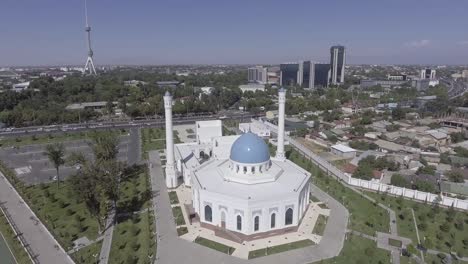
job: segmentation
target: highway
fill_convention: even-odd
[[[147,118],[149,119],[133,120],[119,120],[109,121],[80,123],[56,125],[44,126],[36,126],[0,129],[0,137],[16,137],[30,135],[36,135],[69,132],[76,132],[92,130],[119,129],[141,128],[146,127],[164,127],[165,123],[165,118]],[[232,119],[248,121],[253,117],[259,117],[263,115],[256,115],[248,113],[233,113],[235,114],[219,115],[208,115],[188,116],[174,117],[173,120],[174,125],[190,124],[197,121],[223,119]]]

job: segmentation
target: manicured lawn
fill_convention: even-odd
[[[391,238],[390,237],[388,241],[389,245],[396,247],[401,248],[402,244],[403,243],[399,240],[396,240]]]
[[[170,203],[173,204],[178,204],[179,202],[177,194],[175,191],[171,191],[170,193],[169,191],[169,195]]]
[[[155,228],[154,227],[154,221],[152,213],[144,212],[146,213],[137,214],[127,217],[119,217],[114,230],[109,262],[115,264],[138,263],[153,263],[156,251],[156,239],[154,235]]]
[[[444,264],[449,262],[443,262],[443,258],[441,258],[441,256],[430,254],[425,254],[424,256],[426,264]],[[463,261],[459,260],[456,260],[452,258],[452,264],[467,264],[468,262]],[[408,263],[417,263],[413,261]]]
[[[348,228],[370,235],[374,235],[376,231],[383,232],[389,232],[389,217],[386,211],[363,197],[359,194],[344,186],[335,179],[330,176],[325,175],[320,169],[294,150],[289,150],[289,159],[312,173],[312,183],[319,187],[322,190],[326,192],[344,205],[348,210],[350,214],[350,222]]]
[[[23,188],[24,192],[23,198],[25,198],[30,206],[53,234],[56,239],[62,244],[66,250],[71,249],[72,243],[75,239],[85,236],[92,241],[98,237],[98,225],[96,220],[91,216],[83,203],[75,198],[76,196],[72,188],[69,183],[66,181],[61,183],[58,189],[56,183],[44,184]]]
[[[374,264],[385,264],[390,263],[390,252],[383,249],[379,249],[374,241],[354,235],[350,234],[349,233],[348,238],[345,242],[342,250],[338,256],[330,259],[320,261],[315,263],[328,264],[361,264],[365,263]]]
[[[149,208],[151,203],[151,194],[148,175],[148,168],[143,165],[139,166],[135,166],[128,170],[128,174],[126,175],[124,180],[120,183],[120,196],[117,203],[117,211],[120,213],[126,213],[140,211]]]
[[[101,250],[102,244],[102,240],[83,248],[71,255],[71,256],[75,261],[76,263],[85,264],[96,264],[98,263],[99,255]]]
[[[326,226],[327,220],[328,217],[324,215],[319,215],[316,223],[315,224],[314,228],[312,233],[315,234],[322,236],[324,232]]]
[[[142,149],[143,155],[146,159],[148,151],[164,149],[166,147],[165,142],[165,130],[160,128],[142,128],[141,131]],[[181,142],[178,136],[177,131],[174,131],[174,143],[176,144]]]
[[[429,249],[434,249],[448,253],[451,251],[459,253],[463,256],[468,256],[468,213],[463,211],[457,211],[444,208],[430,204],[419,203],[399,197],[395,197],[384,194],[370,192],[366,193],[377,200],[393,209],[397,216],[397,222],[399,235],[413,239],[413,244],[417,244],[417,239],[411,209],[413,207],[415,214],[417,223],[422,244]]]
[[[93,132],[89,133],[83,132],[67,132],[54,134],[42,135],[35,135],[31,132],[30,136],[17,137],[15,138],[11,137],[5,138],[0,140],[0,147],[11,147],[15,146],[15,147],[27,145],[38,144],[44,144],[61,142],[74,140],[87,139]],[[127,132],[124,130],[119,130],[118,133],[123,134]],[[101,131],[97,131],[94,133],[102,133]]]
[[[235,248],[230,247],[220,243],[210,240],[201,237],[197,237],[194,242],[199,244],[210,248],[230,255],[235,251]]]
[[[14,256],[19,263],[31,263],[31,262],[27,253],[18,240],[15,235],[13,231],[6,218],[0,210],[0,234],[4,236],[3,237],[8,245],[9,248],[12,252]],[[0,240],[2,240],[2,236],[0,236]],[[0,259],[1,261],[1,256]]]
[[[185,221],[183,215],[182,210],[180,206],[177,206],[172,208],[173,215],[177,226],[184,225],[185,225]]]
[[[310,246],[316,244],[312,241],[307,239],[295,242],[285,244],[257,250],[251,251],[249,253],[249,257],[247,258],[251,259],[260,257],[279,253],[291,250],[305,247]]]
[[[179,236],[181,236],[187,233],[188,233],[188,231],[187,227],[181,227],[177,228],[178,237]]]

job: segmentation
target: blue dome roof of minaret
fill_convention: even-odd
[[[270,158],[269,149],[267,145],[263,139],[256,135],[250,132],[249,132],[240,136],[232,145],[230,155],[230,159],[236,162],[253,164],[267,162]]]

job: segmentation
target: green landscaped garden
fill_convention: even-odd
[[[342,250],[338,256],[333,258],[327,259],[315,263],[328,264],[361,264],[365,263],[374,264],[384,264],[391,263],[390,252],[383,249],[379,249],[374,241],[355,235],[349,234],[348,238],[345,242]]]
[[[358,193],[344,186],[334,178],[326,175],[316,166],[312,162],[305,158],[298,152],[289,148],[287,155],[289,159],[298,165],[312,173],[312,182],[322,190],[326,192],[344,205],[348,210],[350,214],[350,222],[347,228],[370,235],[375,235],[375,231],[382,232],[389,232],[389,217],[387,212],[382,208],[363,197]]]
[[[24,263],[31,263],[30,259],[26,251],[16,237],[13,230],[9,224],[6,218],[0,210],[0,240],[3,240],[1,235],[2,235],[9,248],[4,250],[11,250],[11,252],[19,263],[23,264]],[[5,258],[7,258],[6,255]],[[1,241],[0,242],[1,245]]]
[[[156,239],[154,235],[155,229],[154,218],[151,213],[147,212],[138,214],[134,214],[130,216],[126,216],[118,217],[116,226],[114,230],[110,254],[109,263],[117,264],[138,263],[153,263],[156,252]]]
[[[458,211],[433,205],[430,203],[421,203],[405,199],[401,197],[395,197],[385,194],[367,192],[367,194],[382,203],[388,206],[396,212],[398,231],[399,235],[412,239],[413,244],[417,244],[417,238],[412,215],[411,208],[414,210],[418,227],[421,242],[426,248],[433,249],[449,253],[451,251],[463,256],[468,256],[468,213],[463,211]]]
[[[147,158],[148,152],[151,151],[156,150],[160,150],[165,148],[165,130],[160,128],[142,128],[141,131],[142,150],[144,159],[145,158]],[[180,139],[179,139],[177,131],[174,131],[174,144],[181,143]]]
[[[248,258],[251,259],[265,256],[279,253],[295,249],[297,249],[309,246],[315,245],[316,244],[312,241],[307,239],[303,240],[290,243],[279,245],[261,249],[250,251],[249,254]]]
[[[182,211],[182,208],[180,206],[176,206],[172,208],[173,215],[175,220],[175,222],[177,226],[184,225],[186,224],[184,218]]]
[[[235,250],[235,248],[230,247],[220,243],[210,240],[201,237],[197,237],[194,242],[212,249],[222,252],[226,254],[232,255],[232,254]]]
[[[184,226],[182,227],[177,228],[178,237],[179,236],[181,236],[187,233],[188,233],[188,228]]]
[[[178,204],[179,202],[178,197],[176,191],[170,191],[169,194],[170,203],[173,204]]]
[[[72,249],[72,242],[77,239],[84,236],[91,240],[97,239],[98,233],[98,223],[89,213],[84,204],[77,199],[71,186],[67,181],[61,183],[60,188],[57,188],[57,183],[43,184],[23,188],[23,197],[42,221],[66,250]]]
[[[318,217],[316,222],[312,233],[315,234],[322,236],[325,230],[325,229],[327,222],[328,217],[320,214]]]
[[[52,134],[40,135],[31,134],[30,136],[24,136],[15,138],[11,137],[0,139],[0,147],[16,147],[28,145],[39,144],[45,144],[56,143],[75,140],[89,139],[89,136],[93,133],[100,133],[103,131],[96,131],[92,132],[68,132]],[[119,130],[119,133],[122,135],[126,133],[126,130]]]
[[[149,208],[151,204],[151,195],[149,179],[148,174],[148,168],[143,165],[141,166],[135,166],[130,169],[124,181],[121,182],[119,190],[120,190],[120,194],[119,198],[117,202],[117,212],[122,213],[131,213],[140,211]]]
[[[101,250],[102,244],[102,240],[101,240],[81,249],[75,253],[71,254],[72,258],[78,263],[83,264],[96,264],[98,263],[99,255]]]
[[[400,248],[402,247],[402,241],[400,240],[398,240],[390,238],[389,239],[388,241],[389,245]]]

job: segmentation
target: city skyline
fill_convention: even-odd
[[[277,64],[288,61],[309,60],[327,63],[329,46],[344,45],[347,49],[347,64],[465,64],[468,60],[468,36],[463,34],[466,21],[463,12],[468,6],[468,2],[454,1],[452,5],[440,5],[439,1],[411,2],[397,0],[380,3],[365,1],[349,3],[341,1],[328,1],[323,3],[302,1],[288,2],[290,9],[284,9],[284,3],[277,1],[262,1],[246,4],[241,2],[229,3],[219,3],[215,1],[200,1],[196,3],[185,1],[162,3],[143,2],[137,5],[124,1],[89,1],[90,22],[93,26],[93,48],[98,55],[95,59],[98,65],[117,64],[131,65],[200,64]],[[0,12],[0,28],[4,41],[0,51],[0,66],[80,65],[87,50],[84,32],[83,1],[77,1],[72,3],[53,0],[39,2],[8,2]]]

